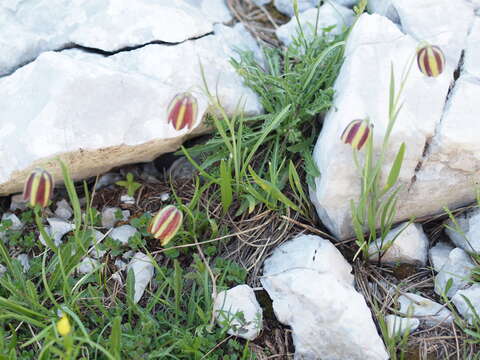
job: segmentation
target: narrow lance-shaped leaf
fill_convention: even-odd
[[[394,186],[398,179],[400,171],[402,166],[406,148],[405,143],[402,143],[393,163],[389,174],[385,188],[385,190],[387,190]]]
[[[224,211],[227,212],[232,203],[232,186],[231,169],[224,160],[221,160],[220,165],[220,185],[221,199]]]

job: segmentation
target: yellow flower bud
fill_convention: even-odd
[[[71,331],[72,330],[70,322],[66,314],[64,313],[63,313],[61,318],[57,323],[57,330],[60,335],[64,336],[68,335]]]

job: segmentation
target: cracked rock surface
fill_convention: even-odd
[[[428,78],[422,75],[414,63],[403,94],[403,106],[391,135],[390,144],[382,174],[386,176],[401,143],[406,142],[406,153],[399,180],[402,187],[395,221],[437,213],[445,206],[456,207],[475,200],[475,182],[480,180],[480,149],[475,137],[480,109],[474,100],[480,93],[480,79],[475,75],[477,42],[480,38],[480,29],[473,5],[467,0],[415,0],[391,0],[401,22],[401,26],[378,14],[362,15],[353,30],[346,46],[345,61],[335,85],[336,93],[334,105],[327,115],[313,155],[321,174],[316,180],[316,190],[311,189],[311,196],[322,222],[341,240],[353,234],[350,215],[350,199],[358,200],[360,180],[352,158],[352,149],[339,140],[343,130],[349,122],[355,119],[368,117],[375,127],[374,136],[375,149],[380,149],[388,120],[389,73],[392,62],[398,83],[403,70],[413,56],[420,41],[424,40],[441,47],[446,57],[446,69],[438,78]],[[459,78],[454,77],[455,72],[460,74]]]
[[[153,1],[141,0],[133,2],[112,0],[95,1],[31,0],[19,1],[11,0],[0,5],[0,75],[0,105],[3,119],[0,124],[0,196],[20,191],[24,178],[35,167],[41,166],[51,171],[55,179],[61,180],[60,169],[53,159],[59,156],[67,163],[75,180],[103,173],[114,167],[129,163],[149,161],[163,153],[176,150],[183,141],[206,130],[202,122],[208,107],[201,74],[202,65],[209,89],[217,96],[228,113],[233,113],[240,99],[245,102],[244,112],[257,115],[262,109],[255,94],[245,86],[229,62],[231,57],[238,57],[236,49],[252,50],[259,59],[260,51],[255,41],[241,24],[231,27],[214,23],[230,20],[224,0]],[[198,99],[198,114],[191,129],[185,128],[177,130],[167,122],[167,108],[175,94],[190,91]]]
[[[265,260],[261,283],[273,301],[273,309],[278,320],[292,328],[292,336],[295,348],[295,359],[314,360],[320,359],[329,360],[387,360],[388,356],[383,343],[377,332],[371,313],[362,295],[354,289],[351,267],[339,251],[330,241],[311,235],[300,235],[276,248],[271,256]]]
[[[0,75],[12,72],[19,65],[34,60],[40,53],[50,50],[58,50],[76,45],[109,52],[155,41],[170,43],[177,43],[213,32],[213,23],[230,21],[231,17],[223,0],[154,0],[102,0],[98,1],[82,0],[8,0],[0,5],[0,23],[2,24],[0,42]]]

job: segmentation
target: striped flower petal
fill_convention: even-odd
[[[443,53],[441,49],[437,46],[429,45],[425,45],[417,50],[417,63],[420,70],[423,74],[429,77],[436,77],[442,73],[445,67],[445,58]]]
[[[148,232],[153,235],[154,238],[160,240],[162,246],[165,246],[176,234],[182,224],[183,218],[183,214],[179,209],[172,205],[168,205],[157,213],[151,220],[147,229]]]
[[[364,145],[367,141],[371,133],[371,128],[369,124],[366,120],[357,119],[349,123],[343,132],[341,136],[341,140],[346,144],[350,144],[354,149],[360,150]]]
[[[29,176],[24,186],[23,196],[24,200],[29,202],[30,206],[34,207],[38,204],[43,208],[47,207],[52,196],[53,192],[53,188],[54,184],[53,179],[50,173],[43,169],[38,168],[33,171]]]
[[[198,107],[196,98],[192,94],[185,92],[186,93],[177,94],[170,103],[168,109],[167,122],[172,124],[172,125],[177,131],[181,130],[186,127],[189,129],[191,129],[196,120],[197,116],[197,111]]]

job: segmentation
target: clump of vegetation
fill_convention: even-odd
[[[307,181],[313,187],[313,178],[319,175],[311,155],[314,141],[321,128],[323,114],[331,107],[334,93],[333,85],[342,64],[345,39],[349,30],[335,37],[328,36],[328,28],[324,36],[316,35],[307,40],[301,28],[298,35],[287,49],[263,48],[264,61],[260,61],[250,52],[239,52],[239,59],[232,59],[232,64],[248,86],[256,92],[265,111],[263,115],[247,116],[242,113],[242,103],[239,104],[239,111],[232,117],[227,116],[221,103],[206,90],[216,111],[210,118],[216,134],[206,143],[183,151],[192,162],[194,157],[201,157],[202,161],[196,165],[202,175],[218,187],[221,194],[223,207],[226,212],[234,203],[238,204],[236,215],[252,210],[259,204],[265,204],[268,208],[280,211],[290,208],[310,218],[310,204],[301,178],[305,172]]]

